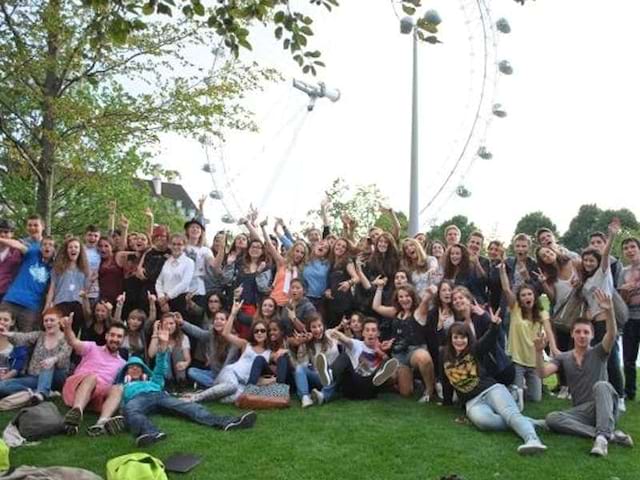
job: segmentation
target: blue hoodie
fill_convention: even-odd
[[[134,356],[129,359],[116,378],[116,383],[123,383],[123,402],[126,403],[133,398],[141,394],[155,392],[162,392],[164,388],[164,376],[168,366],[168,351],[162,351],[157,353],[155,367],[153,371],[147,366],[141,358]],[[137,365],[142,368],[147,379],[134,381],[125,382],[125,377],[129,366]]]

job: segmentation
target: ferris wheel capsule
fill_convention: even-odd
[[[507,34],[511,32],[511,28],[506,18],[502,17],[496,21],[496,26],[497,30],[504,34]]]
[[[202,171],[206,173],[211,173],[215,172],[215,167],[209,163],[207,163],[202,166]]]
[[[463,198],[467,198],[471,196],[471,192],[463,185],[461,185],[456,188],[456,193],[459,197]]]
[[[235,219],[230,214],[226,214],[221,217],[221,221],[226,224],[231,224],[235,223]]]
[[[503,60],[499,62],[498,67],[500,72],[506,75],[510,75],[513,74],[513,68],[510,63],[507,60]]]
[[[503,118],[507,116],[507,113],[500,103],[495,103],[492,108],[492,112],[496,117]]]
[[[223,194],[221,191],[217,190],[214,190],[209,193],[209,197],[214,200],[220,200],[223,198]]]
[[[493,158],[493,154],[484,146],[482,146],[477,150],[477,155],[481,158],[485,160],[489,160]]]

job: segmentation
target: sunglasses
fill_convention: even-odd
[[[265,333],[268,331],[265,329],[255,329],[253,332],[254,334],[259,333]]]

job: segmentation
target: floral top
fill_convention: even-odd
[[[27,370],[27,374],[35,376],[40,374],[43,369],[40,363],[47,358],[56,357],[55,369],[69,370],[70,366],[70,362],[71,348],[66,341],[63,335],[61,335],[56,345],[51,349],[45,348],[45,341],[46,333],[39,331],[34,332],[22,333],[14,332],[9,341],[17,345],[35,345]]]

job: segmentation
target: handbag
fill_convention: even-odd
[[[290,405],[290,398],[289,385],[279,383],[275,383],[270,385],[247,385],[242,393],[236,401],[236,407],[243,409],[249,409],[253,410],[260,409],[271,409],[288,408]]]
[[[127,454],[109,460],[106,465],[107,480],[167,480],[167,476],[165,471],[165,467],[162,461],[146,453],[139,452]]]
[[[62,433],[64,430],[64,420],[57,407],[53,402],[44,402],[37,405],[21,409],[12,422],[17,428],[20,433],[26,440],[31,441],[38,440]]]
[[[556,310],[551,319],[552,325],[559,331],[565,333],[569,333],[574,320],[579,317],[583,316],[586,310],[586,304],[579,290],[574,288],[567,297],[562,305]]]

